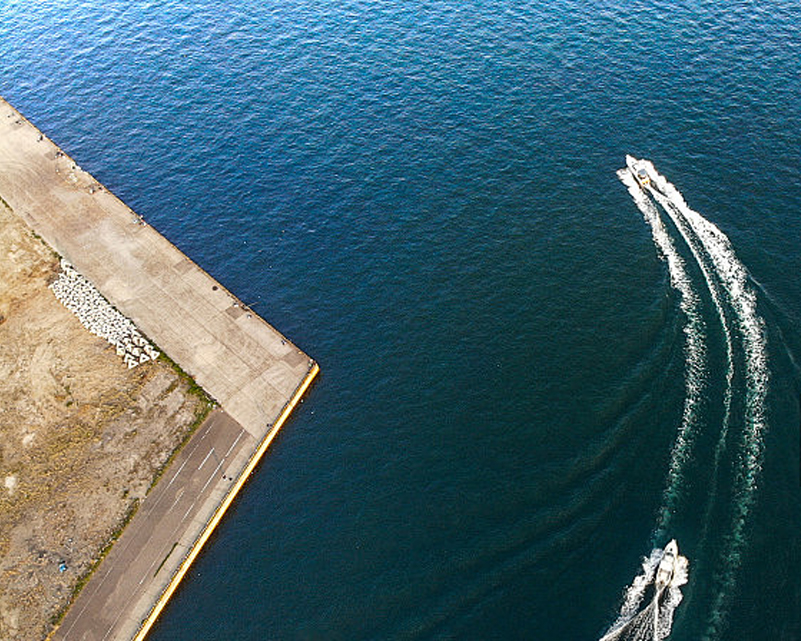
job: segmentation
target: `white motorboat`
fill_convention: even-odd
[[[655,582],[657,590],[661,590],[670,584],[674,576],[679,558],[678,553],[678,548],[676,540],[672,539],[665,548],[663,556],[657,569]]]

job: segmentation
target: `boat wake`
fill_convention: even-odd
[[[686,317],[684,350],[685,356],[685,398],[681,424],[672,449],[667,481],[663,495],[663,502],[654,538],[663,538],[670,525],[670,516],[675,512],[677,503],[682,494],[683,470],[691,453],[698,424],[698,417],[706,390],[707,350],[705,325],[702,314],[700,298],[694,289],[685,264],[659,215],[657,208],[628,170],[622,168],[617,175],[626,186],[651,229],[654,242],[660,254],[667,261],[671,285],[680,295],[680,307]],[[705,273],[707,282],[711,283],[709,276]],[[717,301],[717,292],[713,298]]]
[[[746,529],[755,499],[762,462],[769,374],[765,325],[757,310],[757,300],[747,269],[738,259],[726,234],[688,206],[678,189],[658,173],[651,162],[627,157],[627,167],[617,172],[650,227],[655,246],[667,264],[671,285],[680,295],[679,304],[684,316],[685,398],[683,414],[672,449],[662,501],[653,535],[654,542],[665,540],[682,505],[685,492],[685,468],[694,454],[703,402],[707,402],[707,383],[713,369],[708,362],[708,335],[700,292],[711,301],[725,348],[726,361],[720,424],[704,426],[718,431],[711,466],[711,475],[700,545],[704,548],[714,524],[713,508],[719,512],[719,503],[724,500],[728,521],[715,548],[722,549],[716,562],[703,636],[710,640],[720,638],[746,543]],[[657,548],[643,561],[642,570],[625,593],[618,618],[601,639],[665,639],[671,632],[673,613],[682,597],[679,585],[687,580],[687,563],[668,586],[641,608],[650,585],[659,584],[655,576],[664,552]],[[696,264],[701,278],[692,279],[675,241],[680,240]],[[718,478],[722,472],[734,479],[730,497],[720,497]],[[741,430],[734,452],[726,452],[731,446],[730,430]],[[740,413],[733,410],[734,399],[744,399]],[[719,470],[728,461],[732,469]]]
[[[682,556],[676,556],[671,569],[671,576],[665,584],[660,583],[659,572],[667,555],[668,547],[664,550],[654,548],[648,558],[643,558],[641,574],[637,575],[625,593],[620,615],[600,641],[660,641],[668,637],[672,629],[673,613],[683,598],[680,587],[688,581],[688,560]],[[640,607],[650,591],[652,595],[645,607]]]

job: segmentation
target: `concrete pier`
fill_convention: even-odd
[[[309,358],[254,313],[242,307],[237,299],[87,173],[3,100],[0,104],[0,195],[29,225],[97,287],[101,293],[175,361],[242,426],[256,436],[274,420],[310,367]]]
[[[39,235],[95,285],[103,295],[214,398],[221,408],[198,430],[154,490],[142,503],[136,516],[72,606],[53,638],[67,640],[142,639],[286,418],[319,370],[315,362],[249,309],[99,183],[4,100],[0,99],[0,196]]]

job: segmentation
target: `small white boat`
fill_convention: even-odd
[[[651,179],[644,161],[637,159],[627,154],[626,159],[627,166],[634,177],[643,188],[651,184]]]
[[[663,556],[657,569],[655,582],[657,590],[661,590],[670,584],[675,573],[678,559],[678,548],[676,540],[672,539],[665,548]]]

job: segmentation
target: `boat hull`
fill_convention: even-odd
[[[657,570],[655,582],[658,590],[663,589],[669,585],[674,576],[678,559],[678,549],[677,542],[673,538],[665,548],[664,553]]]
[[[647,166],[643,160],[639,160],[627,154],[626,159],[626,163],[629,170],[642,188],[650,186],[651,181]]]

